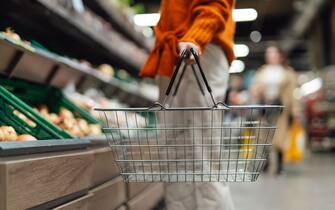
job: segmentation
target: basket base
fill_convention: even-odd
[[[125,182],[164,182],[168,183],[181,182],[253,182],[257,180],[259,174],[257,173],[253,173],[247,174],[243,173],[239,174],[233,173],[235,174],[214,174],[210,175],[198,174],[194,174],[190,173],[185,175],[186,174],[157,174],[159,173],[153,174],[131,174],[121,173],[122,176]]]

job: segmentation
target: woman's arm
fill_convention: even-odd
[[[179,50],[188,49],[192,47],[197,49],[199,54],[203,51],[206,45],[211,42],[215,34],[219,32],[224,30],[226,22],[232,12],[234,4],[234,0],[194,0],[192,3],[192,11],[191,20],[192,24],[190,28],[187,32],[179,41]]]

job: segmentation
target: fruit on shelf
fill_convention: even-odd
[[[33,49],[30,42],[22,39],[12,28],[8,27],[7,27],[5,31],[0,32],[0,35],[4,37],[12,42],[25,48],[29,50],[33,51]]]
[[[15,141],[17,138],[17,134],[14,128],[10,126],[1,126],[0,129],[1,133],[2,131],[2,136],[5,138],[2,140],[11,141]]]
[[[102,134],[101,130],[101,126],[97,124],[90,124],[89,126],[90,132],[92,136],[100,135]]]
[[[23,114],[19,111],[18,110],[14,110],[13,113],[22,120],[26,123],[31,127],[34,128],[36,127],[36,123],[31,120],[28,118]]]
[[[34,136],[27,134],[23,134],[18,136],[17,137],[17,141],[33,141],[37,140]]]
[[[48,119],[49,121],[55,124],[59,124],[61,122],[61,118],[56,114],[55,113],[51,113],[50,115],[49,113]]]
[[[92,64],[88,61],[84,59],[80,59],[82,60],[79,60],[80,65],[85,68],[91,68],[92,66]]]
[[[98,71],[104,74],[109,75],[112,77],[114,76],[114,70],[112,66],[108,64],[101,64],[97,69]]]
[[[76,123],[77,123],[79,128],[84,134],[85,135],[90,135],[88,134],[92,133],[92,131],[90,127],[89,126],[89,125],[86,120],[78,118]],[[99,128],[100,130],[102,129],[100,128]],[[99,132],[98,136],[100,134]]]
[[[102,134],[101,130],[101,126],[98,124],[89,124],[85,119],[77,117],[69,110],[63,107],[62,106],[58,114],[54,113],[50,113],[48,107],[45,105],[40,105],[37,109],[35,108],[40,114],[48,120],[66,131],[72,135],[76,137],[93,136],[101,135]]]
[[[8,27],[3,33],[3,34],[12,39],[16,41],[21,41],[21,40],[20,36],[16,33],[14,31],[12,28]]]
[[[122,69],[121,68],[118,72],[117,70],[116,77],[124,81],[129,82],[133,81],[133,79],[126,70]]]
[[[0,141],[33,141],[37,140],[34,136],[27,134],[18,135],[14,128],[10,126],[1,126],[0,129]]]
[[[72,112],[67,109],[63,108],[61,108],[59,113],[59,117],[65,119],[74,119],[74,116]]]

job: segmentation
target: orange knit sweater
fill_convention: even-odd
[[[143,76],[154,77],[157,75],[170,76],[172,75],[174,66],[178,58],[178,53],[177,44],[181,41],[187,41],[195,43],[200,47],[202,52],[208,43],[213,43],[221,46],[230,62],[234,59],[233,46],[233,38],[235,30],[235,25],[232,18],[232,11],[235,4],[235,0],[162,0],[161,13],[161,17],[159,22],[155,29],[156,40],[154,48],[141,71],[140,75]]]

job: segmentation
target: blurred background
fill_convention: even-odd
[[[287,141],[270,153],[270,164],[258,182],[254,183],[231,184],[233,199],[237,210],[288,210],[292,209],[316,210],[333,210],[335,203],[332,197],[335,193],[334,181],[335,163],[335,0],[237,0],[233,16],[237,26],[236,31],[234,50],[236,58],[229,70],[230,74],[229,89],[226,102],[231,105],[241,105],[259,103],[281,104],[290,107],[284,131]],[[160,0],[17,0],[9,0],[1,2],[0,11],[0,70],[3,78],[19,78],[26,81],[55,86],[61,89],[68,98],[89,112],[94,107],[135,107],[148,106],[158,98],[158,88],[153,80],[138,77],[138,73],[153,45],[155,37],[154,28],[159,19]],[[156,201],[149,208],[155,208]],[[74,136],[81,135],[71,131]]]

